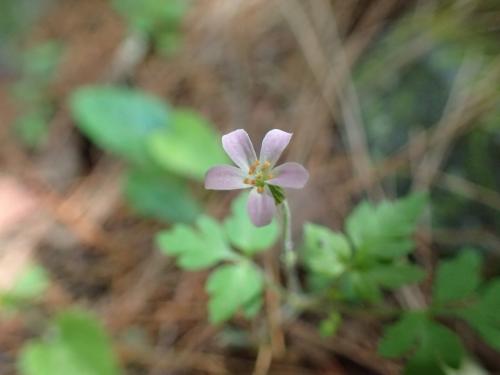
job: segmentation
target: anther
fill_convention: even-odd
[[[258,188],[257,186],[257,192],[262,194],[264,192],[264,188],[263,186],[259,186]]]
[[[246,184],[251,185],[255,185],[255,180],[248,178],[246,178],[242,181]]]
[[[263,170],[266,170],[270,168],[271,165],[269,161],[266,160],[263,164],[264,165],[260,168]]]
[[[252,175],[255,174],[256,170],[260,163],[257,159],[249,168],[249,170],[248,174]]]

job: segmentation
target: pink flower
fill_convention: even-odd
[[[237,166],[223,165],[216,166],[207,171],[205,178],[205,188],[215,190],[227,190],[251,188],[247,206],[248,212],[252,222],[257,226],[264,226],[269,224],[272,220],[276,210],[275,192],[281,190],[278,188],[291,188],[300,189],[306,184],[309,175],[306,169],[298,163],[288,162],[275,167],[276,162],[290,141],[292,134],[278,129],[274,129],[268,132],[263,139],[258,160],[251,141],[246,131],[242,129],[238,129],[222,137],[223,148]]]

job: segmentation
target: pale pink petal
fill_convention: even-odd
[[[242,171],[238,168],[233,166],[225,165],[220,165],[211,168],[207,172],[205,176],[205,188],[215,190],[227,190],[240,189],[245,188],[250,186],[243,182],[244,178]]]
[[[288,133],[278,129],[273,129],[266,134],[262,142],[260,154],[260,162],[263,163],[267,161],[273,166],[275,165],[283,151],[289,143],[293,133]]]
[[[260,227],[270,224],[274,216],[276,210],[275,203],[274,199],[271,194],[267,188],[261,193],[258,192],[256,188],[251,190],[249,195],[247,207],[250,218],[252,222],[255,226]]]
[[[257,160],[255,151],[253,147],[252,143],[246,131],[242,129],[239,129],[234,131],[223,136],[222,139],[223,148],[237,166],[239,166],[246,173],[252,163],[253,163]]]
[[[298,189],[303,188],[309,178],[309,174],[305,168],[301,164],[293,162],[287,162],[273,169],[271,173],[274,177],[266,181],[268,183],[272,185],[277,185],[286,188],[294,188]]]

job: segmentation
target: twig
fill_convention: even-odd
[[[356,92],[350,74],[350,66],[337,31],[334,17],[331,17],[332,29],[332,34],[335,44],[335,52],[338,56],[330,69],[328,60],[322,50],[321,44],[310,21],[298,0],[280,1],[283,13],[297,39],[321,92],[323,98],[332,116],[338,119],[336,104],[332,97],[332,93],[336,94],[340,109],[341,119],[344,126],[352,157],[352,161],[357,177],[369,193],[372,186],[381,194],[381,190],[372,184],[368,178],[372,168],[365,135],[362,125],[362,119]]]
[[[493,190],[484,187],[469,181],[461,177],[455,175],[442,172],[438,177],[436,184],[454,193],[473,200],[500,211],[500,194]]]

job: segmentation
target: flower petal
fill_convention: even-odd
[[[241,189],[250,186],[243,182],[244,179],[242,171],[238,168],[233,166],[225,165],[221,165],[210,168],[207,172],[205,176],[205,188],[215,190],[226,190]]]
[[[223,136],[222,139],[223,148],[236,165],[237,165],[246,173],[248,170],[250,165],[257,160],[255,151],[251,141],[246,131],[242,129],[239,129],[234,131]]]
[[[267,161],[273,166],[275,165],[283,151],[289,143],[293,133],[288,133],[278,129],[273,129],[266,134],[262,142],[260,154],[260,162],[263,163]]]
[[[298,189],[303,188],[309,178],[309,174],[305,168],[301,164],[293,162],[287,162],[273,169],[272,172],[273,178],[266,181],[268,183],[273,185],[277,185],[286,188],[294,188]]]
[[[267,187],[263,193],[259,193],[255,187],[250,192],[247,205],[247,209],[252,222],[255,226],[260,227],[270,224],[272,220],[276,210],[275,202]]]

